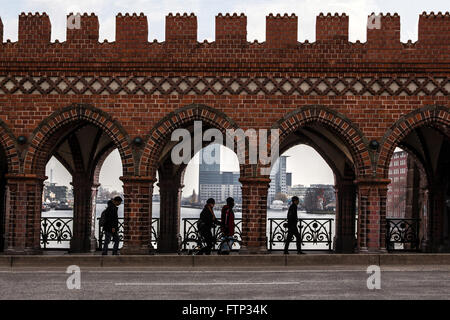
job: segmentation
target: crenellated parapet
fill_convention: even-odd
[[[398,14],[372,14],[367,17],[367,42],[349,42],[349,17],[345,14],[319,14],[316,19],[316,42],[298,42],[298,17],[294,14],[269,14],[266,18],[266,38],[264,42],[247,42],[247,17],[243,14],[218,14],[215,18],[215,42],[198,42],[197,17],[192,13],[166,15],[165,42],[148,42],[149,28],[147,17],[142,13],[138,14],[120,13],[116,15],[116,41],[99,42],[99,20],[95,14],[67,14],[67,36],[65,42],[51,42],[51,21],[46,13],[22,13],[19,17],[19,38],[17,42],[3,41],[3,26],[0,19],[0,70],[17,70],[45,68],[63,70],[70,66],[79,70],[94,70],[92,65],[101,69],[102,63],[107,64],[110,70],[133,70],[131,64],[138,70],[209,69],[253,68],[257,70],[263,67],[268,70],[288,69],[300,72],[314,68],[329,68],[337,72],[377,68],[417,68],[438,62],[444,65],[450,63],[450,13],[422,14],[419,20],[419,38],[417,42],[401,43],[400,38],[400,18]]]

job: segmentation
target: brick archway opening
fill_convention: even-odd
[[[386,237],[390,250],[417,250],[425,252],[450,252],[449,234],[450,226],[450,121],[450,112],[448,108],[437,106],[430,106],[415,111],[401,118],[384,137],[379,160],[379,169],[385,177],[391,179],[387,206],[388,216]],[[395,201],[403,195],[405,204],[403,208],[397,212],[391,208]],[[404,152],[399,152],[397,148],[401,148]],[[399,234],[405,235],[399,238]]]
[[[305,145],[310,147],[316,151],[333,173],[333,180],[331,185],[317,185],[298,188],[292,188],[287,197],[288,201],[292,196],[300,197],[299,212],[299,224],[300,236],[303,242],[301,246],[303,251],[332,251],[344,253],[352,253],[356,248],[356,217],[357,189],[354,183],[356,176],[356,169],[347,144],[331,130],[317,122],[313,122],[298,128],[283,139],[280,145],[280,157],[277,163],[278,168],[272,168],[271,180],[278,180],[274,171],[281,169],[286,160],[283,156],[297,146]],[[284,250],[284,243],[276,243],[274,236],[283,234],[283,242],[286,240],[286,231],[277,224],[274,219],[270,219],[268,214],[268,227],[272,231],[269,240],[269,248],[274,249],[276,244],[279,250]],[[268,198],[268,205],[270,210],[271,194],[275,186],[270,186]],[[291,161],[301,163],[302,159],[294,155]],[[298,169],[290,174],[295,174]],[[314,237],[314,235],[320,236],[320,238]],[[291,245],[290,249],[296,247]]]
[[[160,197],[160,212],[158,248],[158,252],[168,252],[172,253],[178,251],[178,244],[179,240],[178,235],[182,236],[182,232],[180,223],[181,219],[180,210],[184,176],[185,170],[189,162],[195,155],[192,151],[198,151],[197,148],[202,149],[212,142],[200,141],[200,144],[194,146],[194,131],[195,123],[201,127],[202,133],[204,133],[209,129],[219,130],[225,144],[227,134],[226,129],[237,128],[236,124],[222,113],[206,106],[198,105],[193,105],[180,109],[164,118],[149,134],[149,139],[141,159],[141,173],[155,177],[157,172],[159,177],[157,186],[159,187]],[[172,150],[180,142],[176,141],[171,141],[172,132],[177,129],[185,129],[191,140],[191,158],[187,159],[186,163],[175,164],[172,158]]]
[[[53,155],[68,171],[72,175],[73,199],[73,215],[70,245],[70,252],[84,252],[95,251],[97,246],[95,227],[96,215],[94,202],[98,185],[98,177],[101,166],[105,158],[114,149],[118,147],[124,171],[133,172],[133,164],[125,160],[132,157],[127,136],[123,129],[106,114],[89,106],[75,105],[57,112],[47,119],[35,130],[25,157],[25,170],[43,178],[36,182],[38,190],[35,201],[35,207],[40,209],[42,199],[43,183],[47,163]],[[33,221],[41,221],[41,216],[40,210],[36,210]],[[35,247],[39,247],[39,235],[33,239]]]
[[[188,249],[196,245],[196,239],[198,239],[198,233],[197,222],[208,198],[215,198],[215,203],[214,212],[217,219],[221,220],[221,210],[226,204],[227,198],[231,197],[234,199],[235,205],[233,210],[235,215],[235,230],[234,237],[236,240],[232,248],[235,251],[240,250],[242,242],[242,197],[241,184],[239,180],[241,171],[237,154],[227,146],[206,142],[204,142],[201,149],[193,157],[187,164],[182,164],[176,168],[176,172],[175,176],[180,178],[182,188],[180,199],[185,202],[180,207],[180,213],[178,218],[180,223],[178,231],[174,229],[172,233],[180,232],[180,235],[183,242],[181,250]],[[198,193],[193,194],[191,189],[187,189],[184,182],[186,174],[190,177],[198,169]],[[222,236],[222,232],[220,226],[215,226],[212,230],[212,234],[215,242],[212,249],[218,249]],[[163,167],[158,171],[163,179],[167,172],[167,167]],[[182,212],[184,206],[187,212]]]
[[[358,241],[357,230],[359,230],[357,209],[358,197],[358,188],[355,182],[357,178],[371,172],[372,166],[367,140],[357,126],[352,123],[342,115],[336,112],[320,106],[312,106],[299,109],[289,114],[271,127],[279,129],[279,140],[280,154],[299,144],[304,144],[308,145],[318,152],[334,173],[335,209],[335,215],[333,232],[328,233],[326,237],[330,240],[328,248],[337,252],[351,253],[358,249]],[[317,222],[314,226],[321,226]],[[318,230],[309,230],[313,233]]]

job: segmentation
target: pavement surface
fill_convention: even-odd
[[[415,299],[427,299],[450,300],[450,265],[424,265],[390,266],[380,267],[379,281],[374,278],[376,273],[367,270],[367,265],[342,265],[338,266],[258,267],[238,267],[230,268],[208,267],[197,268],[176,266],[147,268],[137,267],[109,267],[98,268],[85,266],[68,274],[66,268],[57,267],[31,266],[0,269],[0,300],[17,299],[65,299],[103,300],[125,299],[140,300],[206,300],[210,299],[229,300],[303,300],[330,299],[334,300],[363,299],[369,300],[378,299],[398,299],[402,300]],[[368,281],[375,289],[368,289]],[[380,290],[375,287],[379,283]]]

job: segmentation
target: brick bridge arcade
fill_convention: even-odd
[[[348,42],[348,15],[319,15],[316,21],[316,42],[297,42],[298,18],[294,15],[270,15],[266,17],[266,42],[247,42],[247,19],[245,15],[216,15],[215,42],[197,42],[197,19],[195,15],[167,15],[165,42],[148,42],[147,18],[143,15],[116,15],[116,42],[98,42],[99,23],[96,15],[81,15],[81,28],[68,28],[66,42],[51,42],[51,24],[47,14],[23,14],[19,16],[18,42],[3,41],[3,25],[0,20],[0,129],[1,211],[1,249],[8,253],[39,253],[42,194],[46,164],[53,155],[72,173],[74,190],[74,227],[71,248],[73,252],[88,252],[95,244],[93,225],[99,173],[104,160],[112,150],[118,149],[122,161],[124,190],[124,245],[121,254],[148,254],[153,190],[158,171],[161,202],[160,252],[175,252],[179,228],[180,200],[185,166],[175,166],[170,159],[171,133],[178,128],[193,130],[194,120],[201,120],[205,129],[216,128],[224,132],[227,128],[280,129],[280,153],[299,143],[309,144],[319,152],[334,171],[337,194],[335,251],[340,252],[382,252],[386,250],[386,202],[389,162],[396,147],[404,148],[414,158],[423,180],[417,188],[414,209],[424,222],[422,251],[435,252],[448,245],[448,209],[450,165],[450,14],[421,14],[419,21],[417,42],[400,43],[400,17],[396,14],[381,15],[379,28],[367,29],[367,43]],[[259,165],[240,165],[240,181],[242,185],[242,253],[266,252],[266,214],[269,177],[261,174]],[[357,236],[355,240],[355,208],[358,212]]]

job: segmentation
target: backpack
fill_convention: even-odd
[[[104,227],[105,222],[106,218],[106,213],[107,209],[105,209],[101,214],[101,216],[99,222],[99,227]]]

